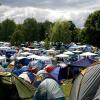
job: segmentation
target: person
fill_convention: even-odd
[[[37,90],[35,91],[34,100],[65,100],[65,96],[61,89],[59,84],[53,79],[48,77],[44,77],[47,76],[47,73],[37,73],[36,78],[36,79],[38,82],[39,83],[38,86]]]

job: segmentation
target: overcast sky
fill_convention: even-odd
[[[62,19],[62,20],[66,19],[67,20],[71,20],[79,27],[83,27],[84,23],[86,19],[89,14],[96,10],[99,10],[100,8],[100,0],[0,0],[0,2],[2,5],[0,7],[0,21],[5,20],[7,18],[13,19],[18,23],[22,23],[24,19],[28,18],[29,17],[33,17],[37,19],[37,21],[46,21],[44,20],[54,21],[58,19]]]

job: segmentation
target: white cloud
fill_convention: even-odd
[[[3,5],[14,6],[21,6],[19,7],[31,6],[41,8],[56,9],[68,9],[66,8],[75,9],[79,8],[77,9],[84,8],[88,7],[92,5],[98,5],[96,4],[100,5],[100,0],[0,0],[0,1]],[[100,6],[99,7],[100,9]]]
[[[92,12],[96,10],[100,9],[100,1],[98,0],[1,0],[2,6],[0,6],[0,21],[2,21],[6,19],[7,18],[14,19],[17,23],[21,23],[25,20],[24,19],[31,17],[33,17],[38,21],[42,21],[47,20],[54,21],[58,19],[63,19],[72,20],[77,26],[82,27],[88,15]]]

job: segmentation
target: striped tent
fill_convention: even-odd
[[[70,100],[100,100],[100,63],[95,65],[94,65],[90,67],[89,67],[81,72],[81,73],[74,82],[71,93]]]

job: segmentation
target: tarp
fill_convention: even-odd
[[[75,80],[72,88],[70,100],[99,100],[100,98],[100,64],[98,64],[93,66],[86,68],[88,69],[85,69],[84,73],[80,74],[76,80]],[[96,99],[97,98],[99,99]]]

